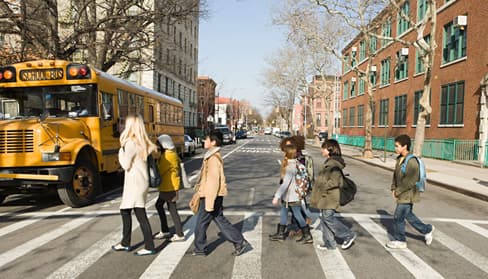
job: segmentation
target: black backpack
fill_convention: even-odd
[[[159,187],[160,184],[162,180],[159,170],[159,169],[155,160],[151,154],[149,154],[147,158],[148,173],[149,179],[149,187],[153,187],[154,188]]]
[[[339,203],[342,207],[346,205],[353,200],[355,195],[357,191],[357,186],[355,182],[351,179],[349,178],[349,174],[345,175],[344,174],[341,168],[337,167],[332,168],[334,169],[338,169],[340,171],[343,178],[343,183],[342,187],[338,187],[340,191],[340,199]]]

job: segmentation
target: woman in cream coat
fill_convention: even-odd
[[[126,117],[125,128],[120,137],[120,142],[121,146],[118,157],[121,165],[125,172],[122,200],[120,207],[123,225],[123,235],[121,243],[111,247],[116,251],[127,251],[131,250],[130,243],[131,239],[132,223],[131,212],[133,208],[140,226],[144,237],[145,248],[134,253],[139,256],[154,254],[155,252],[151,228],[146,214],[145,207],[149,183],[147,160],[148,154],[157,150],[156,145],[151,142],[147,135],[141,115],[130,115]]]

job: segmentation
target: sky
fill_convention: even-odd
[[[272,4],[270,0],[208,0],[210,14],[207,19],[200,20],[199,33],[199,76],[209,76],[218,84],[217,89],[220,96],[229,97],[241,100],[248,100],[264,117],[270,110],[264,102],[266,90],[262,85],[262,74],[265,69],[265,59],[273,55],[285,42],[285,32],[277,26],[273,25],[271,16]]]

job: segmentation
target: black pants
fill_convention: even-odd
[[[145,208],[133,208],[137,219],[140,225],[144,238],[145,249],[150,250],[154,250],[154,244],[153,239],[152,232],[146,213]],[[123,225],[123,237],[121,243],[124,246],[130,246],[131,240],[132,224],[132,220],[131,213],[132,209],[120,209]]]
[[[184,236],[180,217],[177,211],[176,202],[171,201],[171,196],[164,192],[160,192],[158,199],[155,205],[160,219],[161,227],[161,232],[169,232],[168,223],[167,225],[167,220],[164,208],[164,203],[167,203],[168,209],[170,213],[175,227],[175,231],[178,236]]]
[[[211,221],[214,221],[222,234],[227,240],[233,243],[235,247],[242,244],[244,239],[242,233],[231,224],[228,220],[223,214],[223,197],[220,196],[215,199],[214,205],[214,211],[210,212],[205,211],[205,199],[200,199],[200,204],[199,209],[197,214],[197,218],[195,232],[195,252],[207,252],[207,230],[209,225]]]

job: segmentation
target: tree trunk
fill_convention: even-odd
[[[373,94],[370,86],[368,86],[368,101],[366,113],[365,118],[365,144],[363,152],[363,157],[366,158],[373,158],[374,156],[372,149],[372,124],[373,102]],[[370,83],[365,83],[368,84]]]

